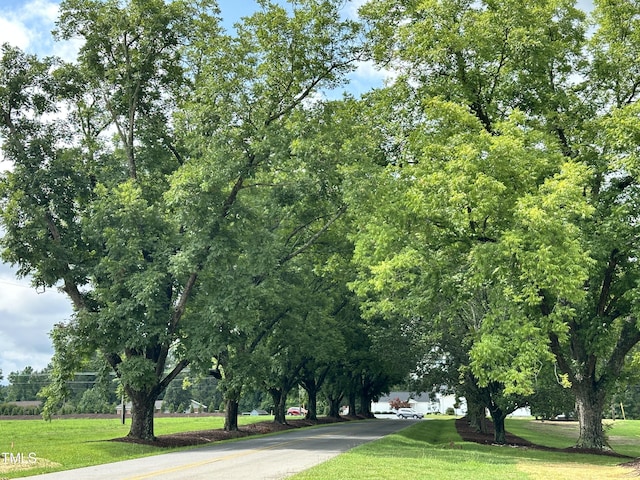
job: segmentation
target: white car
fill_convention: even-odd
[[[422,419],[424,415],[421,413],[417,412],[411,408],[399,408],[397,412],[397,417],[405,419],[408,418]]]

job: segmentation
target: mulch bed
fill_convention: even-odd
[[[506,432],[506,446],[530,448],[534,449],[570,453],[578,453],[602,455],[623,458],[633,458],[628,456],[622,455],[609,450],[584,449],[580,448],[572,447],[561,449],[543,446],[534,444],[520,437]],[[488,421],[488,432],[484,434],[476,431],[469,424],[465,416],[456,420],[456,429],[458,433],[465,441],[486,444],[494,444],[494,430],[492,421]]]
[[[222,429],[205,430],[179,433],[174,434],[157,436],[153,441],[123,437],[112,439],[112,441],[143,444],[166,448],[175,447],[195,446],[225,440],[248,437],[254,435],[264,434],[322,424],[326,424],[354,420],[360,420],[360,418],[348,417],[334,418],[322,417],[315,421],[303,419],[287,420],[287,424],[279,424],[272,421],[259,422],[243,426],[236,431],[226,431]]]
[[[572,447],[561,449],[543,446],[534,444],[522,438],[506,432],[506,446],[518,448],[527,448],[568,453],[579,453],[601,455],[631,460],[621,464],[621,466],[630,467],[635,469],[637,475],[640,476],[640,458],[635,458],[619,454],[609,450],[603,450],[587,449]],[[458,433],[464,441],[485,444],[494,444],[494,430],[492,422],[488,421],[488,433],[484,434],[476,431],[469,424],[465,417],[456,420],[456,428]]]
[[[470,425],[466,417],[458,418],[455,423],[457,431],[464,441],[485,444],[494,444],[494,430],[492,421],[487,421],[488,431],[487,433],[478,432],[473,428]],[[506,432],[506,439],[507,445],[523,447],[534,447],[534,444],[522,438]]]

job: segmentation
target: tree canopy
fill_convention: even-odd
[[[55,351],[48,408],[64,397],[65,380],[97,349],[116,373],[135,408],[131,436],[153,438],[153,401],[187,365],[202,375],[210,370],[220,377],[228,412],[235,417],[242,387],[268,389],[282,417],[287,393],[301,383],[312,397],[323,384],[333,411],[343,397],[367,416],[369,400],[395,383],[428,371],[491,414],[499,429],[506,413],[546,386],[536,380],[549,370],[575,396],[582,448],[607,448],[601,421],[606,398],[619,390],[640,335],[638,320],[638,99],[640,92],[638,5],[633,0],[597,1],[591,15],[579,10],[574,0],[424,0],[369,0],[360,10],[361,22],[343,18],[338,0],[259,1],[259,10],[239,22],[232,33],[223,30],[214,0],[63,0],[56,35],[61,39],[80,37],[84,42],[75,63],[36,57],[4,45],[0,66],[0,127],[5,155],[14,165],[0,180],[3,258],[39,286],[60,286],[75,306],[74,318],[58,324],[52,333]],[[342,86],[361,59],[395,73],[389,84],[358,97],[327,101],[322,92]]]
[[[600,421],[605,397],[621,370],[625,357],[640,338],[635,310],[636,266],[634,142],[620,141],[636,109],[638,74],[630,61],[637,47],[628,22],[620,18],[637,8],[633,2],[596,2],[594,34],[588,35],[586,17],[571,1],[497,2],[463,2],[440,0],[416,3],[379,0],[367,3],[363,13],[372,24],[372,54],[381,62],[397,65],[402,76],[378,104],[397,128],[393,136],[383,131],[394,157],[373,181],[381,188],[364,209],[364,234],[356,240],[362,272],[358,289],[375,300],[371,308],[382,312],[393,309],[433,319],[432,305],[442,296],[462,299],[486,288],[493,294],[470,352],[472,370],[484,386],[499,381],[508,393],[532,393],[539,364],[551,355],[576,397],[581,428],[579,446],[603,449],[605,441]]]
[[[116,373],[133,405],[132,437],[153,439],[153,402],[189,363],[210,361],[217,351],[197,348],[216,333],[220,318],[224,318],[230,335],[253,321],[266,277],[311,245],[344,210],[332,198],[332,153],[298,156],[294,140],[313,112],[311,100],[320,89],[339,85],[357,57],[357,25],[339,18],[335,1],[297,1],[291,11],[271,2],[261,2],[262,9],[243,21],[232,36],[221,32],[215,3],[153,0],[112,1],[68,0],[62,2],[57,34],[60,38],[81,37],[84,41],[76,62],[68,65],[54,59],[39,59],[7,46],[3,47],[1,112],[5,155],[15,166],[2,177],[3,258],[43,287],[60,284],[75,306],[74,318],[57,326],[52,335],[55,348],[53,382],[46,392],[50,409],[65,396],[64,384],[86,354],[99,350]]]

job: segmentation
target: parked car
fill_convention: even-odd
[[[299,407],[290,407],[287,411],[287,415],[292,415],[296,416],[301,415],[305,415],[307,412],[307,410],[303,408]]]
[[[405,419],[408,418],[422,419],[424,415],[423,414],[418,412],[411,408],[399,408],[397,412],[397,417]]]

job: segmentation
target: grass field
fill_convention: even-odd
[[[490,446],[463,442],[456,432],[454,422],[447,419],[436,418],[421,422],[401,432],[362,446],[292,478],[296,480],[382,479],[397,480],[433,479],[444,480],[583,480],[626,479],[637,476],[633,469],[618,465],[629,460],[614,457],[545,451],[504,446]],[[557,448],[571,447],[575,443],[578,435],[576,422],[543,422],[521,419],[509,419],[506,426],[508,431],[540,445]],[[634,457],[640,457],[640,421],[616,421],[609,431],[610,440],[615,452]]]
[[[42,420],[0,420],[0,480],[19,477],[57,470],[63,470],[168,452],[168,449],[136,444],[107,441],[116,438],[126,436],[130,427],[130,419],[124,426],[118,417],[111,419],[55,419],[50,422]],[[155,434],[160,435],[188,431],[223,428],[224,417],[203,416],[201,417],[163,417],[155,419]],[[243,416],[239,418],[239,425],[268,420],[273,417],[261,417]],[[3,453],[14,453],[13,462],[10,456]],[[20,453],[20,462],[16,460]],[[35,457],[35,465],[31,460]],[[29,453],[34,453],[30,459]]]
[[[526,480],[557,480],[622,479],[637,476],[631,468],[619,466],[625,459],[602,456],[566,453],[507,447],[487,446],[463,442],[456,432],[453,418],[435,417],[421,422],[396,434],[360,447],[293,478],[297,480],[368,479],[410,480],[421,479],[456,480],[499,480],[503,479]],[[142,445],[107,441],[127,434],[130,425],[121,425],[120,419],[56,419],[49,423],[39,420],[0,420],[0,480],[115,461],[166,452],[170,450]],[[507,419],[507,430],[540,445],[563,448],[573,445],[577,437],[577,424],[570,422],[540,422],[523,419]],[[632,457],[640,457],[640,421],[616,421],[607,431],[615,452]],[[156,435],[189,431],[222,428],[223,417],[156,418]],[[3,460],[4,452],[21,455],[21,465]],[[239,417],[241,425],[264,420],[271,417]],[[32,464],[28,454],[33,452],[36,463]]]

